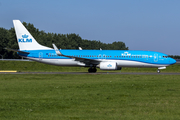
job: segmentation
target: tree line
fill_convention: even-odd
[[[77,49],[80,47],[84,49],[92,49],[99,50],[100,48],[104,50],[128,50],[128,47],[126,47],[125,43],[120,41],[116,42],[116,41],[110,44],[111,43],[104,43],[98,40],[92,40],[82,39],[79,35],[74,33],[70,34],[63,34],[51,33],[47,33],[42,30],[40,31],[39,29],[35,28],[33,24],[29,23],[23,22],[23,24],[37,41],[42,45],[47,46],[52,48],[52,43],[55,43],[58,48],[65,49]],[[17,42],[17,38],[16,37],[14,28],[12,28],[8,30],[4,28],[0,27],[0,60],[1,58],[8,59],[20,59],[16,52],[8,51],[3,48],[6,48],[19,49]],[[176,55],[169,55],[169,57],[176,59],[180,59],[180,56]]]
[[[169,57],[176,59],[180,59],[180,56],[178,55],[169,55]]]
[[[52,43],[55,43],[58,48],[65,49],[77,49],[80,47],[84,49],[92,49],[99,50],[100,48],[104,50],[128,50],[128,47],[126,47],[125,43],[120,41],[111,43],[111,44],[104,43],[98,40],[92,40],[82,39],[79,35],[74,33],[70,34],[63,34],[51,33],[47,33],[42,30],[40,31],[39,29],[35,28],[33,24],[29,23],[23,22],[23,24],[37,41],[39,43],[42,45],[47,46],[52,48]],[[14,28],[9,29],[9,30],[2,28],[0,28],[0,57],[6,59],[19,59],[20,57],[18,56],[16,52],[8,51],[3,48],[6,48],[19,49],[17,42],[17,38],[16,37]]]

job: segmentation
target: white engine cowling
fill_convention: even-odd
[[[121,67],[118,67],[116,62],[101,62],[100,65],[100,69],[103,70],[121,70]]]

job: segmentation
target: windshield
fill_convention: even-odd
[[[168,58],[168,56],[163,56],[163,58]]]

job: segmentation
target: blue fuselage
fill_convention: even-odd
[[[83,58],[87,59],[91,59],[101,61],[110,61],[117,62],[118,64],[118,66],[137,67],[155,67],[168,66],[172,64],[176,63],[176,61],[165,54],[159,52],[147,51],[126,50],[125,50],[61,50],[62,53],[68,56]],[[29,50],[24,52],[28,52],[31,54],[27,54],[17,53],[22,56],[36,61],[41,60],[38,62],[43,62],[48,64],[61,65],[62,60],[66,61],[70,60],[69,66],[76,66],[76,63],[74,63],[79,61],[76,61],[72,58],[67,57],[59,56],[56,54],[55,50],[51,49],[53,50]],[[62,64],[68,66],[68,65],[67,61],[66,64]],[[78,64],[77,64],[78,67],[80,65]],[[54,62],[55,60],[56,60],[56,62]],[[59,59],[59,64],[58,61]]]

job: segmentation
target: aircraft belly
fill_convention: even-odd
[[[58,59],[57,61],[58,65],[65,66],[77,66],[77,61],[74,61],[74,59]]]
[[[28,59],[39,62],[47,64],[55,65],[62,66],[79,66],[77,63],[79,62],[75,61],[73,60],[75,59],[46,59],[32,58],[28,58]]]
[[[135,61],[128,61],[122,60],[118,62],[118,65],[124,67],[145,67],[149,66],[150,68],[151,64],[144,63]]]
[[[43,61],[47,63],[48,64],[50,64],[62,66],[77,66],[77,61],[75,61],[72,59],[44,59]]]
[[[117,63],[118,66],[121,67],[157,67],[166,66],[168,65],[156,64],[148,63],[136,61],[120,60],[118,60]]]

